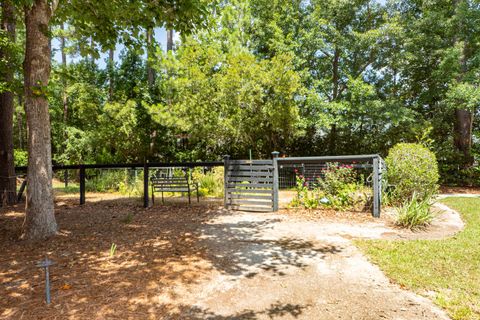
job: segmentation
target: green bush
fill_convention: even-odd
[[[206,196],[223,197],[224,187],[224,167],[215,167],[209,171],[205,173],[203,172],[203,168],[198,167],[193,170],[192,176],[193,180],[199,184],[199,194],[202,196]]]
[[[138,170],[135,175],[134,171],[122,169],[116,170],[110,170],[101,169],[97,170],[90,170],[87,173],[86,188],[87,192],[119,192],[123,194],[138,195],[143,194],[143,170]]]
[[[435,156],[432,152],[422,145],[410,143],[400,143],[391,148],[386,159],[387,171],[387,178],[388,184],[394,186],[389,196],[391,203],[401,203],[411,198],[415,194],[419,201],[428,196],[431,196],[437,192],[439,176],[437,161]]]
[[[28,152],[24,150],[16,149],[14,149],[14,158],[15,166],[27,166],[28,164]]]
[[[307,209],[314,209],[321,206],[338,210],[352,210],[363,211],[367,206],[371,193],[367,187],[363,186],[358,182],[361,180],[351,165],[340,165],[337,163],[327,163],[327,168],[323,169],[323,177],[318,178],[315,182],[308,183],[302,175],[296,175],[296,189],[297,195],[290,203],[289,207],[303,207]]]
[[[434,217],[430,209],[431,207],[431,196],[425,196],[420,199],[417,195],[415,191],[411,198],[406,200],[401,206],[397,208],[397,214],[398,214],[396,223],[400,226],[406,228],[413,230],[425,227],[430,224]]]

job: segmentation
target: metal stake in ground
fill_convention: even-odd
[[[37,267],[46,269],[45,270],[45,276],[46,282],[45,287],[46,301],[47,305],[51,303],[50,288],[49,271],[49,267],[53,265],[55,263],[46,257],[45,260],[41,261],[38,264],[37,262]]]

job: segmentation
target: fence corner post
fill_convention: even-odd
[[[80,205],[86,204],[85,203],[85,178],[86,180],[85,173],[85,168],[82,164],[80,167]]]
[[[228,179],[227,179],[229,163],[230,159],[230,155],[225,155],[223,156],[224,164],[224,207],[229,210],[227,201],[228,193]]]
[[[380,167],[379,169],[380,164],[379,157],[374,157],[373,160],[373,216],[376,217],[380,217],[381,190],[380,189]]]
[[[148,161],[144,163],[144,173],[143,177],[144,193],[143,191],[144,199],[144,208],[148,208],[149,206],[149,192],[148,188],[149,184],[149,170]]]
[[[278,202],[279,194],[278,196],[279,190],[279,181],[278,162],[279,151],[274,151],[272,152],[273,164],[273,212],[278,211]]]

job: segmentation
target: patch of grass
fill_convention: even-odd
[[[112,243],[110,250],[110,257],[113,257],[115,254],[117,247],[115,243]]]
[[[80,188],[78,183],[74,182],[69,182],[68,186],[69,187],[65,188],[64,182],[53,180],[53,187],[54,191],[61,193],[68,193],[66,194],[74,193],[78,193],[80,192]]]
[[[461,213],[462,217],[466,224],[465,230],[453,237],[442,240],[390,241],[382,240],[360,240],[354,241],[388,276],[400,285],[423,295],[433,296],[433,301],[445,309],[453,319],[480,319],[480,198],[449,198],[441,201]]]

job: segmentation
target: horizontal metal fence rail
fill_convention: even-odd
[[[354,155],[332,156],[323,156],[301,157],[279,157],[278,159],[279,165],[283,162],[296,163],[307,163],[330,162],[348,162],[357,161],[361,162],[366,161],[372,164],[374,158],[381,157],[377,154],[371,154],[367,155]]]
[[[87,169],[120,169],[124,168],[129,169],[143,169],[146,164],[150,168],[184,167],[186,168],[205,167],[209,167],[222,166],[225,164],[221,161],[211,161],[207,162],[158,162],[136,163],[110,164],[89,164],[57,165],[53,165],[52,168],[54,171],[63,170],[72,170],[84,168]],[[19,166],[15,168],[16,172],[27,172],[27,166]]]
[[[144,199],[144,208],[149,207],[150,203],[149,196],[149,168],[162,168],[173,167],[184,168],[207,167],[212,167],[223,166],[225,162],[219,161],[210,161],[206,162],[157,162],[135,163],[107,164],[84,164],[62,165],[52,165],[52,171],[69,170],[79,170],[80,203],[81,205],[85,204],[86,198],[85,191],[86,169],[143,169],[144,173],[143,179],[144,181],[143,187],[144,191],[143,201]],[[24,166],[15,167],[16,172],[27,172],[28,167]],[[24,186],[22,184],[21,192],[23,192]],[[17,196],[21,198],[21,193]]]

